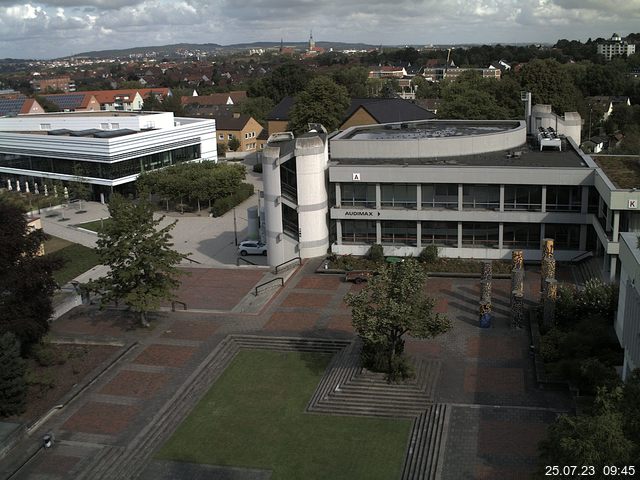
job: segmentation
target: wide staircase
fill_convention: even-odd
[[[231,362],[240,349],[258,349],[278,351],[293,351],[335,354],[307,407],[308,412],[331,414],[414,418],[402,476],[402,480],[435,479],[440,469],[450,409],[444,404],[433,404],[434,391],[440,370],[439,361],[422,361],[417,364],[415,381],[404,384],[388,384],[383,376],[362,369],[359,365],[359,346],[354,342],[343,340],[243,335],[230,335],[219,344],[198,368],[127,447],[105,445],[94,457],[76,467],[74,478],[81,480],[125,480],[138,478],[142,474],[151,455],[166,441]]]

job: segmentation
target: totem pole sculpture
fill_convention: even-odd
[[[511,292],[510,300],[511,312],[511,326],[514,328],[521,328],[522,326],[523,315],[524,285],[524,262],[522,250],[513,250],[512,255]]]

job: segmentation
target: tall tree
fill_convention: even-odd
[[[338,84],[346,88],[350,97],[353,98],[362,98],[367,97],[368,91],[367,87],[368,71],[364,67],[356,66],[355,67],[343,68],[339,68],[332,73],[333,80]]]
[[[531,92],[532,92],[533,102],[537,104],[550,104],[558,114],[563,114],[564,112],[575,111],[579,108],[582,96],[565,67],[555,60],[551,59],[536,59],[525,64],[520,72],[519,76],[522,87]]]
[[[441,87],[442,103],[438,110],[438,117],[448,119],[508,119],[511,114],[496,98],[493,91],[499,88],[498,81],[491,79],[483,79],[477,72],[466,72],[455,79],[444,82]]]
[[[266,117],[271,110],[273,109],[274,105],[273,101],[267,97],[250,97],[241,102],[240,109],[241,113],[252,117],[264,127],[266,128],[267,124]]]
[[[346,88],[336,84],[333,80],[325,76],[319,76],[310,81],[306,89],[297,96],[290,113],[289,129],[297,133],[307,132],[308,123],[320,123],[329,131],[333,131],[339,127],[350,103],[348,93]]]
[[[38,342],[48,329],[48,320],[53,312],[51,298],[57,285],[53,277],[53,271],[62,265],[61,259],[39,256],[42,244],[46,237],[43,231],[29,229],[24,213],[16,206],[0,199],[0,335],[10,331],[16,335],[24,352],[32,344]]]
[[[176,222],[172,223],[165,227],[158,228],[164,217],[154,220],[152,207],[149,202],[142,200],[136,203],[129,202],[119,195],[114,195],[109,205],[109,210],[112,221],[106,224],[99,233],[97,252],[103,264],[110,267],[109,274],[88,284],[88,289],[101,294],[101,307],[112,302],[122,302],[139,315],[142,326],[149,326],[148,313],[158,309],[162,301],[167,301],[176,298],[173,292],[180,284],[178,278],[181,272],[176,267],[186,256],[173,250],[170,233]]]
[[[424,294],[424,287],[427,276],[422,266],[414,259],[407,259],[403,262],[383,267],[377,276],[374,276],[360,292],[346,295],[345,300],[352,310],[352,321],[355,329],[364,342],[366,352],[377,351],[386,359],[386,371],[391,381],[402,375],[404,343],[403,335],[408,334],[416,338],[431,338],[446,332],[452,327],[447,317],[434,311],[435,300]]]
[[[25,380],[25,374],[26,368],[24,360],[20,357],[20,344],[14,333],[8,332],[0,335],[0,364],[2,367],[0,370],[0,417],[4,417],[19,414],[24,411],[26,404],[26,400],[27,388]]]

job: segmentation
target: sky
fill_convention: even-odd
[[[601,37],[609,38],[614,32],[624,35],[640,31],[640,0],[287,0],[49,0],[45,2],[24,3],[18,0],[0,0],[0,57],[49,59],[87,51],[180,43],[216,43],[224,45],[258,41],[290,42],[307,41],[311,30],[316,41],[360,42],[376,45],[486,43],[552,43],[561,38],[580,40]]]

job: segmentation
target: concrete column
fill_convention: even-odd
[[[581,213],[583,214],[587,214],[588,212],[589,187],[588,186],[584,186],[582,187],[581,208]]]
[[[342,245],[342,221],[338,219],[337,221],[336,219],[336,237],[337,237],[336,241],[338,245]]]
[[[337,208],[341,208],[341,183],[337,182],[335,184],[335,204]]]
[[[544,213],[546,212],[546,206],[547,186],[545,185],[542,186],[541,206],[541,212]],[[543,236],[545,235],[541,235],[541,239]]]
[[[376,199],[375,206],[376,204],[376,209],[381,209],[381,187],[380,183],[376,183],[375,189],[376,195]]]
[[[458,211],[462,211],[463,209],[463,184],[458,184]]]
[[[458,222],[458,249],[461,249],[462,247],[462,222]]]
[[[618,242],[619,240],[619,233],[620,215],[620,211],[614,211],[613,214],[613,230],[612,241],[614,242]]]
[[[504,225],[501,221],[501,223],[499,223],[499,243],[498,247],[500,251],[503,249],[503,239],[504,229]]]
[[[381,244],[382,243],[381,236],[382,238],[381,227],[381,222],[382,221],[378,220],[376,222],[376,242],[377,244]]]
[[[416,208],[418,211],[422,210],[421,202],[422,194],[422,189],[421,187],[422,185],[418,183],[416,189]]]
[[[609,282],[613,283],[614,282],[616,277],[617,263],[617,255],[610,255],[610,265],[609,278]]]
[[[587,232],[587,225],[582,224],[584,225],[580,225],[579,247],[579,250],[584,251],[586,250]]]
[[[540,225],[540,249],[542,249],[544,244],[545,232],[545,225],[546,224],[542,223]]]
[[[421,239],[421,221],[417,221],[416,226],[416,235],[417,245],[416,243],[417,248],[421,249],[422,248]]]
[[[611,232],[612,228],[611,229],[612,223],[612,210],[608,207],[610,206],[606,205],[606,226],[605,231],[607,232]]]
[[[501,184],[500,187],[500,197],[499,210],[500,212],[504,212],[505,196],[505,185]],[[500,240],[501,242],[501,238],[500,236]]]

